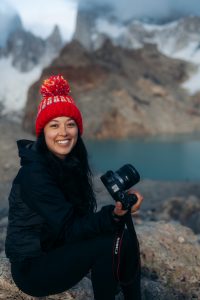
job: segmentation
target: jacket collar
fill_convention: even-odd
[[[21,165],[25,165],[25,164],[33,162],[40,161],[44,162],[45,160],[45,159],[38,151],[36,145],[36,141],[29,140],[23,139],[22,140],[18,140],[17,143],[18,150],[19,156],[21,159]]]

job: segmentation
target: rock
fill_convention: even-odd
[[[142,300],[184,300],[199,299],[200,291],[200,247],[197,238],[190,229],[175,223],[153,222],[147,222],[136,227],[140,243],[142,270]],[[12,280],[10,272],[10,265],[8,261],[5,257],[0,257],[0,297],[7,299],[19,299],[30,300],[39,298],[31,298],[19,291]],[[93,293],[90,278],[86,277],[74,287],[66,292],[40,299],[53,300],[69,300],[73,299],[82,300],[88,300],[93,299]],[[123,296],[120,292],[116,300],[123,300]]]
[[[7,41],[6,54],[6,55],[11,56],[12,56],[12,65],[17,69],[23,72],[27,72],[31,70],[34,66],[39,64],[41,56],[43,56],[43,54],[45,50],[45,41],[40,38],[35,36],[30,32],[23,29],[22,29],[14,31],[12,34],[11,33]]]
[[[0,233],[1,231],[0,240],[0,252],[4,250],[4,246],[7,230],[7,224],[8,220],[7,216],[0,219]]]
[[[200,198],[193,195],[192,195],[188,197],[173,197],[166,200],[163,205],[161,209],[161,213],[157,215],[159,219],[162,219],[168,221],[172,219],[178,221],[182,224],[191,228],[192,228],[195,233],[200,233]]]
[[[144,284],[143,289],[144,299],[160,299],[164,300],[187,299],[199,299],[200,291],[200,246],[196,235],[194,235],[190,229],[176,223],[152,222],[148,222],[138,226],[137,225],[137,230],[140,243],[142,270],[143,278],[148,278],[148,281]],[[159,295],[155,295],[157,291]],[[165,291],[163,295],[163,290]]]
[[[52,32],[46,40],[46,47],[48,51],[49,49],[49,53],[54,53],[52,54],[59,53],[63,45],[63,43],[59,27],[57,26],[59,25],[55,25]]]
[[[185,300],[189,300],[188,298],[184,298],[184,295],[178,295],[174,293],[173,289],[170,288],[166,286],[164,286],[159,282],[158,281],[156,282],[152,280],[147,278],[143,278],[142,281],[141,286],[142,284],[142,300]]]
[[[34,34],[28,31],[21,27],[11,32],[7,39],[7,42],[5,46],[2,50],[3,56],[11,58],[12,64],[15,68],[21,72],[28,72],[32,70],[35,66],[42,65],[43,67],[47,65],[57,56],[63,45],[63,44],[59,28],[58,26],[55,26],[51,34],[47,39],[43,39],[34,35]]]

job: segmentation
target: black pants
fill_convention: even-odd
[[[11,264],[11,270],[13,278],[16,284],[22,291],[31,296],[40,297],[59,293],[63,292],[77,284],[91,269],[91,277],[94,293],[94,298],[97,300],[111,300],[115,299],[115,295],[118,283],[116,281],[113,274],[112,265],[113,261],[112,252],[114,236],[110,234],[108,235],[102,235],[96,238],[70,244],[66,244],[43,255],[35,258],[29,258],[22,262],[16,262]],[[140,277],[138,272],[133,283],[123,288],[125,299],[130,300],[140,300]],[[134,249],[131,248],[129,244],[129,238],[126,238],[125,252],[130,250],[134,261]]]

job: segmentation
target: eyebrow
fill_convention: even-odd
[[[53,119],[49,122],[55,122],[59,123],[59,120]],[[71,118],[67,119],[69,120],[65,120],[68,121],[75,121]]]

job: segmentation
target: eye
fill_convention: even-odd
[[[75,127],[76,125],[77,124],[73,121],[71,121],[67,124],[69,128],[70,127]]]
[[[52,128],[58,128],[58,124],[54,123],[49,126]]]

